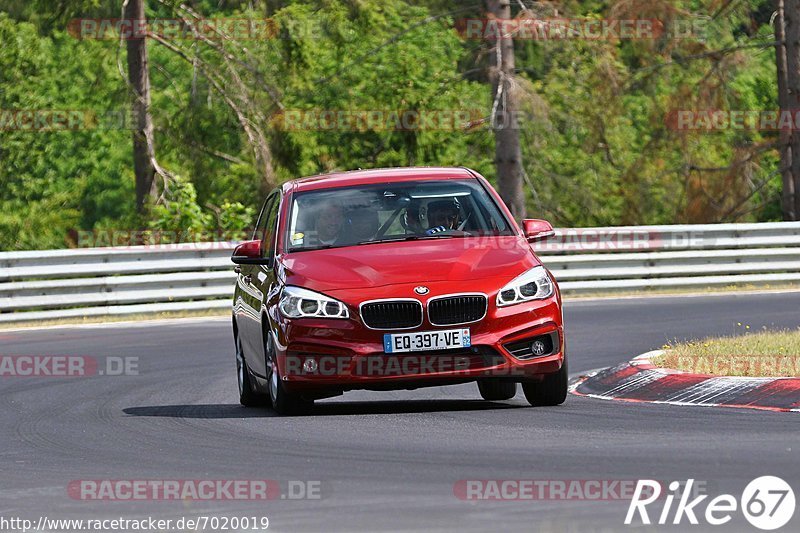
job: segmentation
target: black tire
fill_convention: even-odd
[[[244,357],[240,339],[237,334],[235,339],[236,351],[236,361],[237,379],[240,404],[247,407],[261,407],[270,405],[270,398],[268,395],[256,392],[248,369]]]
[[[269,394],[272,408],[275,412],[281,415],[289,415],[306,414],[313,408],[313,400],[307,400],[298,394],[287,391],[284,386],[275,360],[273,347],[269,335],[267,335],[266,345]]]
[[[504,381],[493,379],[483,379],[478,381],[478,388],[481,396],[484,400],[491,401],[500,401],[512,399],[516,394],[517,390],[515,382]]]
[[[568,388],[568,367],[566,357],[560,370],[554,373],[545,376],[543,380],[539,382],[523,382],[522,385],[523,392],[528,402],[533,406],[554,406],[562,404],[566,399]]]

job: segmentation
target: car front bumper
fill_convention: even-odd
[[[384,353],[383,334],[398,332],[369,330],[355,317],[348,320],[313,319],[281,320],[276,340],[279,371],[286,388],[295,391],[371,389],[378,390],[412,388],[493,378],[514,381],[532,381],[559,370],[564,362],[565,345],[560,298],[557,293],[549,299],[498,308],[490,301],[486,316],[480,321],[459,326],[438,327],[425,323],[411,331],[426,331],[469,327],[471,335],[471,348],[390,354]],[[553,339],[550,351],[540,356],[518,357],[519,350],[511,350],[544,335]]]

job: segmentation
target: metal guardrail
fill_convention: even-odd
[[[230,307],[234,278],[230,259],[233,243],[191,243],[175,245],[12,252],[0,253],[0,323],[161,312],[222,309]],[[553,273],[565,293],[591,293],[609,291],[775,284],[800,281],[800,222],[780,223],[610,227],[602,228],[558,229],[554,238],[534,246],[544,263]]]

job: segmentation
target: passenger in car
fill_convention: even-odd
[[[412,203],[407,207],[402,220],[402,224],[406,231],[413,234],[420,234],[424,232],[426,228],[423,228],[422,222],[424,218],[422,212],[422,207],[419,200],[412,200]]]

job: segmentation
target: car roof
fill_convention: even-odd
[[[437,180],[456,179],[475,179],[478,175],[465,167],[403,167],[399,168],[388,168],[365,170],[358,170],[325,174],[301,178],[289,181],[284,184],[284,192],[292,191],[297,192],[303,192],[313,190],[369,184],[437,179]]]

